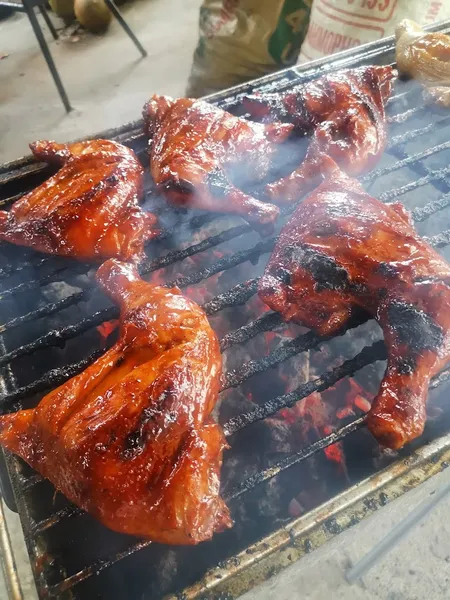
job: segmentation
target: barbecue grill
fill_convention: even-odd
[[[365,428],[364,413],[353,406],[339,414],[328,429],[314,421],[314,412],[307,415],[313,426],[292,443],[292,408],[300,400],[329,394],[318,404],[333,412],[334,396],[342,395],[342,381],[357,381],[360,390],[376,392],[386,351],[377,326],[358,316],[332,340],[283,323],[278,315],[263,308],[256,298],[257,282],[277,238],[261,239],[237,218],[170,208],[155,193],[147,181],[145,206],[159,215],[162,227],[158,238],[147,245],[140,273],[162,284],[177,285],[202,304],[220,338],[225,361],[220,418],[232,448],[224,455],[223,494],[237,523],[234,528],[197,547],[171,548],[111,532],[54,491],[53,487],[14,455],[2,451],[0,465],[2,495],[9,507],[19,513],[39,597],[78,598],[234,598],[414,486],[448,466],[450,459],[450,414],[442,401],[450,376],[450,367],[433,379],[430,389],[430,407],[440,418],[430,418],[423,436],[399,452],[381,452]],[[1,405],[3,412],[34,406],[42,395],[78,373],[102,353],[115,334],[107,324],[119,314],[96,287],[93,277],[97,265],[42,255],[3,243],[0,248],[0,333]],[[416,82],[398,81],[388,104],[389,140],[387,149],[376,170],[360,178],[368,191],[385,202],[401,201],[411,210],[419,232],[450,260],[450,166],[450,112],[424,103],[421,88]],[[295,67],[212,96],[208,100],[236,114],[243,114],[242,97],[248,93],[286,89],[336,69],[367,64],[391,64],[394,60],[394,39],[389,38],[299,67]],[[28,157],[0,166],[0,208],[6,207],[46,178],[52,170]],[[98,135],[132,146],[145,165],[147,158],[141,120]],[[431,30],[450,31],[450,21],[434,25]],[[7,536],[1,536],[2,552],[11,554]],[[302,498],[296,516],[289,498]],[[7,573],[14,585],[13,566]]]

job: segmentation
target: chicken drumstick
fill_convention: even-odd
[[[35,409],[23,410],[0,417],[0,443],[20,456],[47,478],[73,502],[95,516],[104,524],[114,530],[172,544],[195,544],[232,525],[228,510],[219,494],[219,474],[225,441],[221,428],[209,417],[218,396],[221,369],[221,357],[217,339],[203,311],[193,302],[182,296],[179,290],[162,288],[142,281],[133,266],[111,259],[100,267],[97,278],[109,295],[121,305],[120,338],[112,348],[86,370],[46,396]]]
[[[388,354],[388,365],[380,388],[368,416],[368,427],[381,443],[392,448],[398,448],[422,433],[426,418],[426,403],[429,381],[450,359],[450,265],[416,233],[402,204],[387,206],[365,193],[359,183],[336,170],[329,179],[320,185],[298,208],[282,232],[260,283],[259,296],[273,309],[281,313],[285,320],[298,322],[322,334],[332,334],[345,324],[355,308],[364,309],[378,321],[383,330]]]

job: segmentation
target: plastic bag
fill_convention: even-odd
[[[442,19],[450,17],[450,0],[314,0],[311,12],[309,28],[301,49],[299,62],[304,62],[312,60],[394,34],[396,25],[404,18],[412,19],[422,25],[429,24]]]

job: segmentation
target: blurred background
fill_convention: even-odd
[[[200,0],[116,0],[117,7],[111,0],[0,0],[0,163],[28,153],[28,142],[41,138],[69,141],[138,119],[143,105],[152,93],[198,97],[289,66],[318,58],[393,34],[397,23],[406,17],[425,25],[450,17],[450,3],[439,0]],[[66,111],[45,58],[53,62],[67,96]]]
[[[153,92],[172,95],[183,95],[191,67],[193,53],[198,37],[199,0],[134,0],[119,7],[126,21],[148,53],[144,59],[116,20],[112,19],[104,33],[91,33],[74,21],[68,25],[51,10],[47,11],[60,37],[55,42],[40,13],[37,17],[72,106],[73,111],[66,113],[27,16],[23,13],[16,13],[0,21],[0,163],[29,153],[28,142],[42,138],[53,138],[61,141],[74,139],[140,118],[142,106]]]

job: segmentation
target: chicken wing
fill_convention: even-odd
[[[219,494],[219,477],[225,440],[221,428],[209,417],[217,399],[221,369],[221,358],[218,341],[203,311],[178,290],[155,286],[140,279],[135,268],[112,258],[100,267],[96,277],[108,294],[121,305],[120,337],[116,344],[91,366],[43,398],[37,408],[0,416],[0,443],[17,454],[48,479],[73,502],[95,516],[104,524],[114,530],[172,544],[195,544],[232,525],[228,510]]]
[[[170,202],[202,209],[240,215],[264,235],[270,233],[280,211],[275,206],[262,202],[238,189],[232,182],[233,174],[245,171],[245,177],[248,182],[261,180],[266,176],[276,149],[276,144],[285,140],[293,128],[290,124],[262,124],[250,122],[232,115],[203,101],[183,98],[177,99],[154,95],[144,108],[143,114],[147,132],[150,137],[150,168],[154,181]]]
[[[157,233],[155,226],[155,216],[142,210],[138,204],[143,184],[143,170],[132,150],[120,144],[106,140],[94,140],[69,144],[41,141],[29,145],[37,159],[63,166],[56,174],[34,190],[15,202],[9,212],[0,211],[0,239],[19,245],[31,247],[42,252],[86,259],[116,257],[126,260],[139,258],[143,253],[143,243]]]
[[[329,74],[305,84],[301,84],[283,94],[275,93],[247,97],[243,104],[253,117],[267,122],[274,120],[292,122],[299,133],[313,136],[305,158],[300,167],[289,175],[267,186],[268,199],[278,204],[293,202],[315,187],[333,164],[326,157],[333,159],[347,174],[355,176],[373,167],[383,152],[386,142],[385,104],[391,93],[392,80],[396,73],[390,66],[368,66]]]
[[[426,418],[426,399],[430,378],[439,371],[450,358],[450,265],[416,233],[402,204],[387,206],[365,193],[359,183],[336,170],[329,179],[320,185],[298,208],[282,232],[260,283],[259,296],[273,309],[281,313],[285,320],[300,323],[322,334],[332,334],[345,324],[355,309],[364,309],[378,321],[383,331],[388,355],[388,364],[382,383],[368,416],[368,427],[381,443],[392,448],[398,448],[422,433]]]

